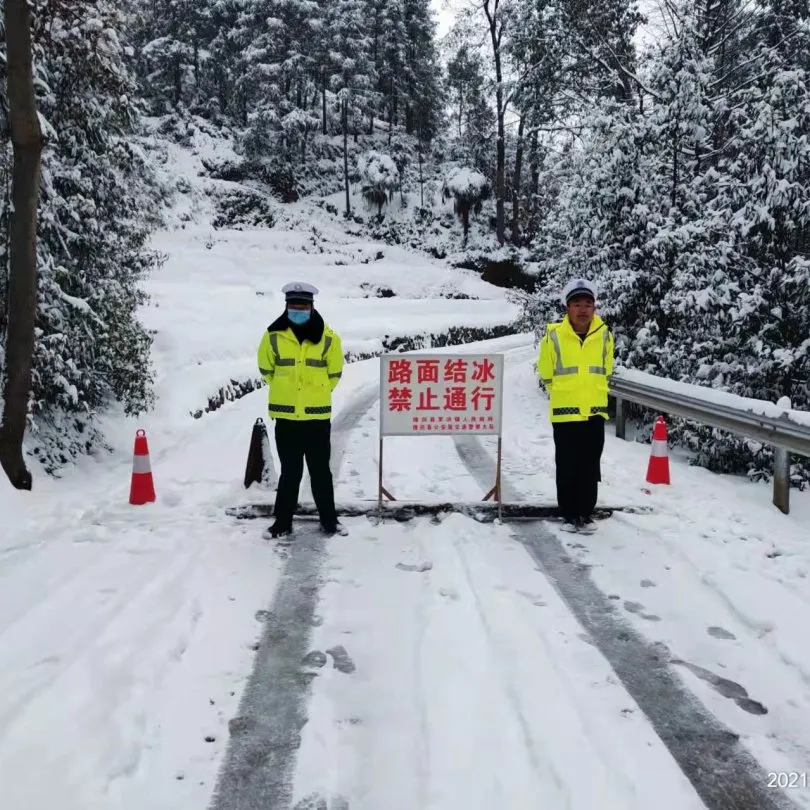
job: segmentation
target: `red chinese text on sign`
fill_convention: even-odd
[[[389,365],[388,383],[411,384],[412,376],[412,362],[409,360],[392,360]]]
[[[447,410],[456,411],[463,411],[467,409],[467,392],[465,387],[460,386],[445,389],[445,401],[444,406]]]
[[[381,361],[381,435],[392,436],[417,435],[423,432],[453,434],[474,432],[501,436],[503,355],[425,353],[402,355],[384,355]]]
[[[474,361],[474,370],[472,376],[472,380],[485,383],[495,379],[495,363],[488,359],[485,359],[481,361]]]
[[[389,390],[388,405],[388,410],[392,412],[397,412],[410,411],[412,402],[412,391],[408,388],[392,388]]]
[[[420,392],[419,401],[417,408],[417,410],[440,410],[438,403],[439,399],[438,395],[430,388],[428,388],[424,391]]]
[[[492,410],[493,405],[493,401],[495,397],[495,389],[492,387],[483,388],[479,386],[472,391],[470,398],[476,411],[481,410],[481,402],[483,399],[483,410],[488,411]]]
[[[417,360],[417,383],[439,383],[439,360]]]
[[[468,364],[465,360],[450,360],[445,362],[444,375],[444,382],[463,383],[467,382]]]

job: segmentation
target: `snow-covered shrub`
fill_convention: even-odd
[[[274,206],[267,196],[259,192],[246,187],[235,187],[223,193],[218,193],[215,199],[217,213],[212,221],[212,226],[216,229],[240,229],[245,226],[272,228],[276,221],[276,211]]]
[[[489,197],[491,190],[489,182],[479,171],[465,167],[455,167],[446,174],[442,188],[442,195],[445,200],[454,199],[454,210],[462,222],[465,245],[469,232],[469,218],[471,211],[478,215],[481,211],[484,201]]]
[[[369,207],[377,207],[377,216],[381,217],[383,207],[393,199],[393,194],[400,182],[400,172],[394,160],[389,156],[373,150],[370,150],[362,154],[357,164],[357,172],[360,178],[362,195]]]

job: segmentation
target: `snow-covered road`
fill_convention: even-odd
[[[302,668],[313,687],[297,763],[290,807],[413,808],[535,807],[598,808],[703,807],[736,810],[810,806],[810,792],[801,784],[808,759],[810,698],[804,673],[779,652],[778,639],[789,645],[792,627],[809,620],[807,594],[787,578],[770,578],[784,598],[797,597],[788,617],[772,602],[757,609],[748,595],[748,611],[774,614],[771,640],[735,617],[734,590],[700,576],[684,562],[688,550],[706,552],[711,543],[682,531],[679,550],[668,541],[666,509],[651,515],[613,516],[594,538],[578,543],[549,525],[491,526],[457,515],[377,527],[362,519],[351,520],[352,536],[331,541],[312,636]],[[473,499],[490,485],[494,469],[491,440],[469,439],[453,439],[419,437],[438,464],[408,477],[410,498],[421,484],[428,499]],[[544,402],[534,386],[530,391],[524,362],[534,351],[508,351],[510,389],[526,395],[517,397],[515,435],[530,424],[546,436]],[[369,411],[347,456],[344,479],[352,481],[355,498],[372,496],[371,463],[354,467],[351,461],[373,457],[375,411]],[[733,524],[755,534],[758,519],[781,520],[755,504]],[[394,476],[408,468],[404,440],[385,456]],[[644,450],[610,440],[611,450],[630,462],[643,460]],[[795,789],[779,791],[770,772],[794,773]],[[515,500],[528,498],[508,481],[504,497]],[[677,468],[678,474],[702,479],[702,471]],[[351,666],[343,666],[335,651],[346,651]],[[737,552],[737,568],[743,571],[746,554]],[[749,548],[748,569],[758,561]],[[647,496],[637,487],[639,504]]]
[[[772,508],[768,486],[711,474],[672,458],[673,486],[649,490],[644,483],[649,447],[607,436],[601,502],[644,509],[612,515],[592,538],[563,537],[553,523],[492,525],[456,514],[378,526],[364,517],[347,520],[352,534],[328,540],[307,533],[286,553],[261,539],[262,521],[234,520],[225,509],[273,495],[243,490],[242,479],[253,423],[267,408],[263,390],[193,419],[219,387],[254,376],[257,339],[281,307],[280,289],[294,274],[323,288],[319,307],[354,351],[379,350],[382,336],[510,324],[518,308],[475,274],[347,234],[325,215],[303,205],[288,207],[279,229],[213,232],[203,217],[155,239],[170,258],[147,286],[153,297],[142,318],[155,335],[158,406],[143,422],[112,413],[105,422],[112,452],[81,461],[60,480],[37,474],[33,493],[15,493],[0,476],[0,805],[1,810],[398,810],[536,810],[650,810],[810,808],[810,545],[810,493],[794,493],[790,517]],[[463,349],[504,352],[507,366],[503,469],[508,499],[554,504],[553,447],[545,400],[536,386],[532,337],[516,336]],[[385,485],[400,501],[479,501],[494,482],[495,438],[386,438]],[[376,501],[378,465],[378,361],[349,364],[337,392],[334,451],[337,501]],[[146,428],[159,501],[142,509],[127,505],[134,430]],[[393,298],[369,298],[369,285],[393,290]]]

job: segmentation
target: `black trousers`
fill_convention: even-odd
[[[558,423],[553,424],[555,451],[557,497],[561,516],[568,520],[590,517],[595,508],[598,496],[598,484],[601,480],[601,458],[604,446],[605,434],[605,419],[597,415],[587,421]]]
[[[309,420],[303,421],[276,419],[275,437],[281,468],[274,512],[277,521],[281,526],[290,527],[297,504],[305,459],[310,476],[313,499],[318,510],[321,523],[328,526],[337,523],[332,476],[330,468],[331,444],[331,422],[327,420]]]

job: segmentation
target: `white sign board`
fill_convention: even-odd
[[[501,436],[503,404],[503,355],[409,353],[382,355],[381,360],[381,407],[380,436],[445,435],[472,434]]]

